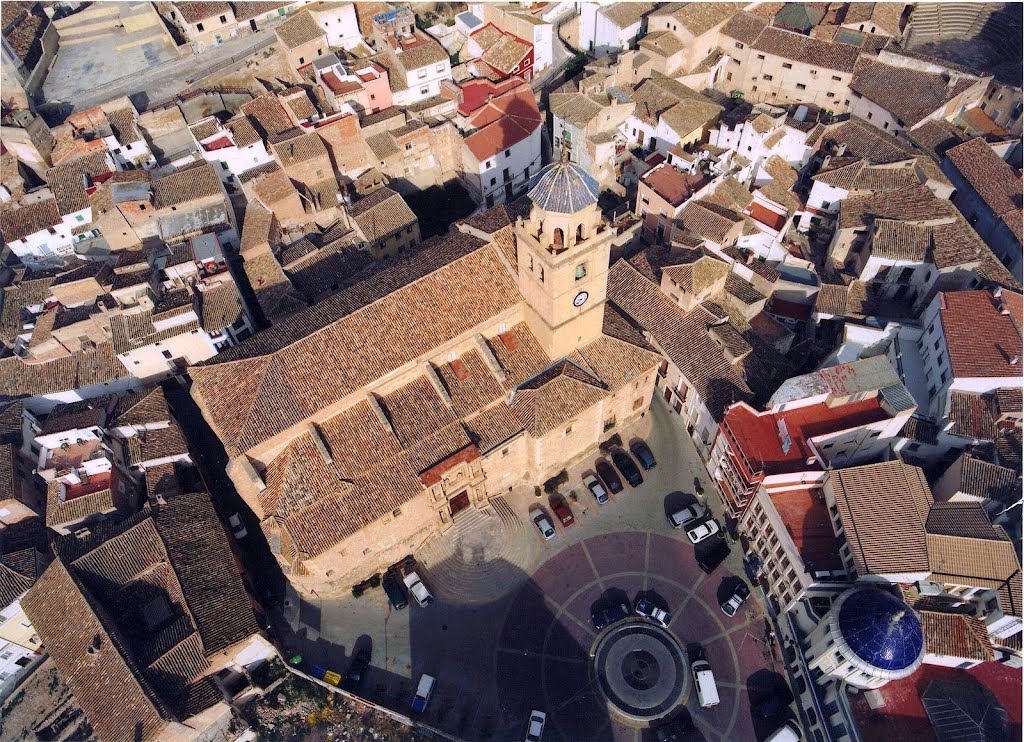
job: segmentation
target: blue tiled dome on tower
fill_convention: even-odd
[[[571,214],[597,202],[600,189],[598,182],[581,167],[563,158],[561,161],[549,164],[533,177],[529,184],[528,197],[535,206],[546,211]]]
[[[908,606],[892,594],[878,588],[865,588],[847,595],[839,607],[838,624],[840,632],[852,651],[862,660],[874,667],[889,671],[899,671],[914,665],[922,654],[924,643],[924,635],[919,619]]]

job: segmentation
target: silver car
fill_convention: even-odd
[[[678,529],[683,527],[687,524],[702,518],[707,514],[707,510],[701,504],[695,503],[674,513],[669,516],[669,523],[673,528]]]
[[[607,503],[609,499],[608,495],[604,487],[596,477],[592,475],[588,475],[582,478],[584,485],[589,489],[599,505],[603,505]]]
[[[548,516],[542,512],[533,517],[533,521],[536,526],[545,540],[551,540],[555,535],[555,530],[552,522]]]

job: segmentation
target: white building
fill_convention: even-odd
[[[598,56],[602,56],[615,51],[633,48],[646,31],[646,18],[656,7],[650,3],[621,2],[610,5],[602,5],[592,2],[583,2],[581,6],[581,12],[579,26],[579,42],[582,49]]]
[[[329,46],[351,49],[363,42],[359,29],[354,3],[328,3],[315,6],[312,10],[313,16],[326,33]]]
[[[415,45],[407,45],[389,52],[386,59],[380,57],[376,58],[389,67],[389,78],[391,85],[394,106],[408,106],[439,95],[441,82],[452,78],[450,57],[435,40],[417,35]]]
[[[222,125],[214,115],[194,122],[189,128],[204,160],[213,164],[222,182],[235,186],[239,186],[237,178],[248,171],[273,161],[273,156],[267,149],[261,137],[246,116],[242,115],[235,118]]]
[[[54,198],[0,212],[0,235],[12,253],[27,265],[38,266],[55,262],[73,253],[73,245],[76,240],[72,233],[74,226],[87,225],[92,209],[87,210],[88,214],[71,214],[62,218]],[[79,222],[77,216],[83,216]]]
[[[489,100],[466,119],[464,131],[473,133],[464,134],[462,150],[463,160],[460,178],[464,186],[475,202],[488,208],[496,204],[510,201],[522,194],[532,176],[541,170],[541,131],[542,119],[532,91],[525,82],[516,88]]]

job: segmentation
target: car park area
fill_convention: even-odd
[[[766,621],[759,601],[750,595],[730,617],[721,608],[734,592],[743,569],[738,545],[731,545],[724,530],[695,545],[669,521],[672,514],[690,506],[722,521],[719,504],[692,491],[696,476],[707,494],[715,492],[679,422],[658,403],[641,433],[658,465],[642,470],[643,484],[630,486],[624,477],[618,494],[594,466],[600,459],[612,466],[612,458],[596,451],[568,469],[569,478],[557,495],[536,498],[532,489],[507,496],[500,512],[483,524],[496,530],[453,551],[461,560],[479,559],[454,569],[451,560],[427,549],[414,552],[417,574],[432,592],[432,605],[395,610],[381,589],[371,589],[358,600],[348,596],[300,601],[295,607],[297,651],[327,658],[321,663],[344,676],[353,657],[369,647],[373,659],[360,682],[361,696],[407,714],[423,674],[435,678],[429,703],[416,719],[468,740],[523,740],[536,710],[545,714],[543,740],[655,740],[654,730],[637,730],[616,719],[601,703],[590,676],[590,654],[600,629],[622,621],[663,621],[683,646],[699,645],[713,669],[720,702],[703,709],[691,687],[681,716],[672,722],[676,740],[756,740],[772,732],[754,712],[750,694],[759,702],[764,679],[784,676],[782,660],[766,638]],[[514,564],[510,551],[491,559],[491,543],[511,544],[525,555]],[[555,534],[548,539],[534,519],[542,516]],[[505,585],[473,581],[477,572]],[[591,479],[607,500],[600,505]]]

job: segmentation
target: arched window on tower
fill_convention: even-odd
[[[564,234],[562,228],[555,228],[553,235],[553,245],[555,249],[562,249],[564,246]]]
[[[577,228],[576,237],[576,242],[578,243],[584,241],[584,233],[583,224],[579,224]]]

